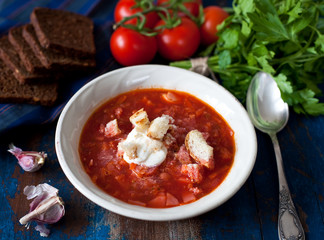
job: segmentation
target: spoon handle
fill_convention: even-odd
[[[270,134],[273,144],[275,152],[276,159],[278,171],[279,183],[279,202],[278,225],[278,232],[280,240],[304,240],[305,236],[303,228],[300,221],[293,203],[284,171],[281,153],[278,141],[276,134]]]

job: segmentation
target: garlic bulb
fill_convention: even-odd
[[[27,197],[27,199],[34,199],[30,205],[30,212],[20,219],[19,222],[24,225],[28,228],[31,222],[32,221],[36,221],[37,225],[35,228],[38,232],[39,231],[41,236],[46,237],[48,236],[50,232],[48,228],[46,228],[45,224],[50,224],[58,222],[65,214],[65,210],[64,205],[62,199],[58,195],[58,189],[55,188],[45,183],[44,184],[40,184],[36,186],[26,186],[24,189],[24,193]]]

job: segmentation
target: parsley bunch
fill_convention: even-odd
[[[251,79],[258,71],[263,71],[273,75],[281,91],[283,100],[293,107],[295,112],[315,116],[324,114],[324,103],[320,103],[317,97],[323,95],[319,85],[323,82],[324,76],[323,68],[324,64],[324,4],[323,0],[316,1],[306,0],[233,0],[233,13],[219,28],[219,40],[210,46],[201,54],[208,57],[208,67],[219,76],[223,85],[239,99],[244,102]],[[186,68],[191,68],[190,61],[173,62],[171,65]]]

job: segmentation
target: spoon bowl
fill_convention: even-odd
[[[247,99],[247,109],[252,122],[255,126],[257,128],[261,131],[269,134],[278,132],[284,128],[288,121],[289,113],[288,104],[283,101],[281,97],[280,91],[276,83],[272,77],[268,74],[263,72],[258,72],[254,77],[251,82],[250,86],[248,90]]]
[[[282,100],[280,91],[275,81],[269,73],[259,72],[253,77],[248,90],[246,102],[247,106],[247,110],[251,120],[255,127],[261,131],[266,133],[270,136],[274,146],[275,153],[278,171],[279,185],[279,202],[278,225],[278,235],[280,240],[284,240],[288,239],[295,240],[301,240],[305,239],[305,234],[293,203],[284,171],[280,149],[276,133],[283,129],[288,122],[289,114],[289,109],[287,104]]]

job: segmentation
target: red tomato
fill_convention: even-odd
[[[136,0],[120,0],[117,4],[114,11],[114,19],[116,23],[117,23],[123,19],[123,18],[128,17],[138,12],[140,12],[143,10],[140,8],[131,8],[136,4]],[[145,15],[146,19],[145,27],[149,28],[153,28],[160,18],[156,12],[151,12]],[[126,24],[131,24],[136,25],[137,21],[137,17],[132,19],[126,22]]]
[[[200,28],[201,40],[203,45],[209,45],[218,40],[218,36],[216,36],[217,30],[217,25],[221,24],[229,15],[228,13],[221,8],[216,6],[209,6],[204,9],[204,17],[205,19],[203,23]]]
[[[202,0],[193,0],[183,3],[184,5],[187,9],[192,15],[197,17],[199,14],[199,8],[201,4],[202,6]],[[167,3],[171,0],[158,0],[157,5],[167,5]],[[181,12],[178,12],[179,16],[185,16],[185,14]]]
[[[128,66],[149,63],[153,59],[157,51],[157,42],[155,37],[150,37],[143,35],[138,32],[134,30],[122,27],[118,27],[112,35],[110,41],[110,47],[112,54],[117,61],[124,66]]]
[[[185,2],[184,5],[192,15],[197,16],[199,15],[199,8],[201,4],[202,6],[202,1],[200,0],[192,0],[192,2]]]
[[[200,42],[200,38],[199,29],[195,23],[191,20],[185,17],[180,19],[182,20],[181,24],[174,28],[170,29],[164,29],[158,33],[157,37],[158,53],[166,59],[173,61],[181,60],[186,59],[192,56],[195,52],[199,46]],[[165,24],[164,20],[160,20],[157,24],[156,27],[160,26]]]

